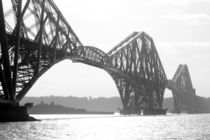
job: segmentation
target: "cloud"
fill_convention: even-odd
[[[210,76],[207,71],[210,69],[209,59],[210,61],[210,42],[156,42],[156,47],[160,57],[162,63],[167,74],[167,77],[173,77],[174,73],[176,70],[179,64],[187,64],[190,69],[190,74],[192,75],[194,82],[195,85],[201,89],[201,92],[205,93],[205,89],[206,90],[210,88],[207,86],[206,80],[205,78]]]
[[[192,4],[203,3],[209,3],[209,0],[181,0],[177,1],[173,0],[157,0],[159,1],[155,0],[150,0],[152,1],[148,1],[146,2],[152,6],[156,6],[154,7],[159,6],[174,6],[183,7],[188,6]]]
[[[166,54],[173,55],[177,56],[181,54],[195,57],[205,57],[210,58],[210,42],[156,42],[157,51],[158,50],[160,50],[160,52]]]
[[[157,42],[158,44],[164,46],[165,47],[169,46],[180,47],[188,47],[186,48],[191,47],[196,47],[209,48],[210,50],[210,42],[195,42],[189,41],[191,42],[184,41],[181,41],[177,42]]]
[[[170,13],[163,15],[162,18],[170,20],[176,20],[189,23],[189,24],[193,25],[205,22],[210,22],[210,15],[203,13],[192,14],[176,13]]]

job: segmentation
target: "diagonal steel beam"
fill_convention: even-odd
[[[16,40],[15,51],[14,62],[13,77],[13,83],[14,91],[13,95],[15,99],[16,89],[17,80],[18,64],[18,56],[20,44],[20,29],[22,20],[21,11],[22,4],[22,0],[18,0],[18,4],[17,9],[18,7],[17,12],[17,18],[16,16],[17,21],[16,25],[17,29],[16,36]]]
[[[11,75],[11,71],[9,58],[8,49],[10,47],[8,47],[6,31],[5,26],[4,13],[3,9],[2,0],[0,0],[0,24],[1,22],[0,27],[0,40],[2,53],[3,67],[3,72],[5,76],[5,80],[6,86],[8,90],[9,94],[11,100],[14,100],[13,91],[12,79]],[[7,93],[6,91],[5,93]]]
[[[10,100],[10,97],[9,92],[7,87],[5,78],[4,73],[0,65],[0,80],[4,93],[4,95],[6,100]]]
[[[60,17],[58,14],[57,20],[56,29],[55,42],[54,46],[53,47],[54,49],[53,56],[52,60],[55,61],[56,59],[56,47],[58,43],[58,37],[59,31],[58,26],[59,28],[59,21]]]
[[[37,75],[39,72],[41,55],[42,51],[42,38],[44,23],[44,14],[45,0],[43,0],[42,3],[42,7],[40,21],[40,30],[39,35],[39,39],[38,43],[39,41],[39,46],[37,60],[37,66],[35,71],[35,75]]]

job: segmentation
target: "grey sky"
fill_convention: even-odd
[[[145,31],[153,38],[161,59],[168,78],[171,79],[179,64],[187,64],[189,68],[194,88],[196,88],[196,94],[207,97],[210,96],[210,88],[208,80],[210,77],[210,22],[210,0],[125,0],[75,0],[54,0],[64,16],[78,36],[84,45],[89,45],[97,47],[106,52],[107,52],[128,35],[134,31]],[[27,96],[56,95],[93,96],[118,96],[118,92],[113,81],[109,75],[102,70],[82,64],[74,64],[67,60],[56,65],[43,76],[30,91]]]

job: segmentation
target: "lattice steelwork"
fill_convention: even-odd
[[[106,53],[97,48],[83,45],[52,0],[3,0],[5,1],[0,0],[0,68],[0,102],[13,102],[17,103],[24,97],[27,92],[33,85],[40,76],[56,63],[65,59],[70,59],[76,62],[80,62],[97,67],[101,68],[108,72],[113,78],[116,83],[123,104],[123,108],[126,113],[137,113],[138,109],[148,108],[153,109],[158,108],[162,108],[163,96],[166,84],[167,84],[166,76],[152,38],[143,32],[134,32],[108,53]]]
[[[114,68],[121,72],[125,76],[113,76],[120,93],[120,95],[125,113],[138,113],[139,110],[145,108],[149,108],[153,109],[158,108],[162,108],[163,96],[164,92],[167,82],[167,78],[166,76],[152,38],[143,32],[134,32],[121,42],[113,49],[108,53],[111,62]],[[128,77],[133,80],[128,80],[127,76]]]
[[[195,94],[195,90],[193,87],[190,76],[189,71],[187,65],[179,65],[179,66],[176,72],[173,77],[173,79],[168,81],[168,88],[172,90],[174,101],[174,112],[179,113],[182,111],[192,112],[195,110],[193,110],[194,108],[196,95]]]
[[[1,81],[0,90],[1,99],[4,99],[8,101],[20,101],[38,78],[40,76],[54,64],[66,58],[79,58],[85,61],[89,61],[92,63],[100,63],[105,64],[104,59],[106,54],[99,50],[93,47],[83,47],[82,44],[74,32],[61,13],[52,0],[4,0],[2,3],[2,0],[0,1],[1,5],[0,10],[1,15],[0,19],[1,37],[1,51],[0,55],[1,59],[0,64]]]

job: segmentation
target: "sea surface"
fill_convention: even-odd
[[[133,116],[113,115],[31,115],[37,118],[43,121],[29,122],[5,123],[0,123],[0,140],[210,140],[210,114],[185,114],[177,115],[173,114],[169,114],[165,116],[139,116],[131,115]]]

